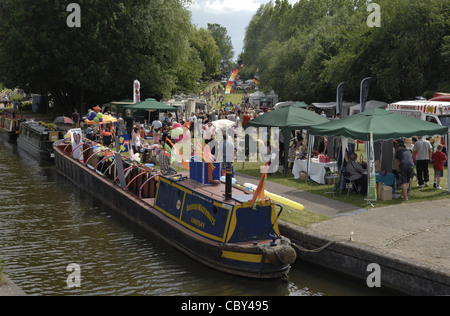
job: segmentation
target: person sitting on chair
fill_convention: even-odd
[[[357,153],[352,153],[349,160],[346,152],[345,156],[346,166],[344,175],[346,180],[351,181],[356,185],[356,188],[359,194],[364,195],[367,193],[367,177],[364,173],[365,171],[361,165],[357,161]]]

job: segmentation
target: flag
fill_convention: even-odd
[[[269,162],[271,161],[268,161],[265,166],[265,168],[259,184],[257,188],[256,188],[252,198],[251,207],[256,208],[256,203],[259,198],[262,202],[264,200],[265,194],[264,196],[265,188],[265,183],[267,178],[267,174],[269,166]]]
[[[372,77],[368,77],[364,79],[363,79],[361,83],[360,96],[360,112],[364,112],[368,96],[369,92],[369,88]]]
[[[140,82],[137,80],[135,80],[133,84],[133,97],[134,95],[133,102],[135,103],[139,103],[141,102],[140,93]]]
[[[230,92],[231,90],[237,75],[239,71],[239,69],[235,69],[229,76],[227,83],[225,94],[230,94]]]
[[[119,151],[120,153],[124,153],[128,152],[131,147],[129,136],[130,135],[121,135],[119,138]]]
[[[259,79],[259,74],[256,72],[253,79],[253,83],[257,85],[258,85],[260,84]]]
[[[343,82],[338,86],[337,91],[337,98],[336,111],[336,115],[339,116],[342,112],[343,97],[344,91],[344,82]]]

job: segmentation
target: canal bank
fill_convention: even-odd
[[[11,296],[26,296],[25,292],[19,287],[10,280],[10,279],[3,275],[4,276],[0,276],[1,278],[0,283],[1,281],[0,290],[0,297]]]
[[[308,193],[295,190],[289,187],[267,181],[266,186],[268,191],[281,195],[303,204],[307,210],[330,216],[332,219],[304,228],[284,222],[279,223],[282,234],[291,239],[296,245],[298,260],[303,260],[359,278],[364,282],[376,272],[372,263],[379,267],[381,285],[411,295],[450,295],[450,200],[444,199],[431,202],[407,203],[385,207],[365,209]],[[239,183],[254,182],[259,179],[239,173],[236,177]],[[316,253],[310,251],[319,249]]]

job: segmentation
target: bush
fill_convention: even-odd
[[[23,102],[22,103],[22,111],[24,111],[31,112],[32,110],[32,101],[25,101]]]

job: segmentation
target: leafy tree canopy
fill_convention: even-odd
[[[359,101],[359,91],[361,79],[373,77],[369,97],[389,102],[413,98],[418,95],[430,96],[435,90],[450,91],[450,76],[448,71],[450,64],[450,2],[446,0],[429,1],[425,0],[376,0],[380,8],[381,27],[368,27],[367,20],[370,14],[367,10],[368,4],[374,1],[350,0],[301,0],[291,6],[287,0],[276,0],[261,6],[251,20],[247,27],[243,51],[238,60],[245,64],[248,77],[258,69],[262,90],[274,89],[284,100],[304,100],[308,102],[330,101],[335,99],[336,88],[339,83],[345,81],[345,99],[349,101]]]
[[[50,94],[62,111],[69,112],[75,107],[83,111],[92,106],[116,99],[131,99],[132,84],[135,79],[140,79],[142,98],[153,97],[159,98],[169,95],[178,89],[190,88],[200,77],[200,73],[188,68],[199,63],[199,54],[190,46],[189,37],[193,30],[190,13],[185,6],[186,0],[127,0],[121,1],[99,0],[78,0],[81,10],[81,27],[68,27],[66,21],[71,12],[66,12],[68,1],[56,0],[1,0],[0,8],[0,81],[7,86],[18,86],[35,93]]]

